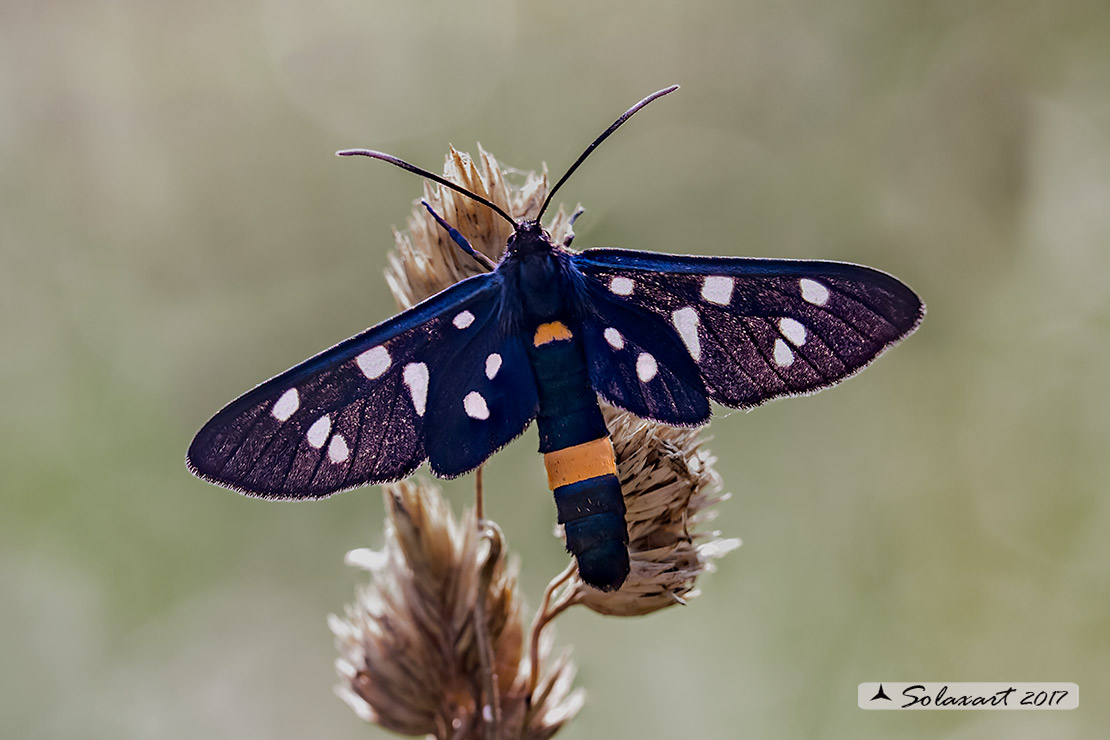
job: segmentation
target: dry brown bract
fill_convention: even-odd
[[[399,733],[440,738],[486,738],[485,722],[492,714],[483,698],[481,651],[474,618],[476,599],[484,599],[486,632],[500,711],[500,737],[539,740],[550,737],[582,707],[583,692],[570,690],[574,669],[565,655],[549,662],[547,649],[541,650],[542,676],[529,708],[527,700],[530,666],[524,650],[524,625],[514,569],[507,566],[503,549],[489,547],[471,510],[457,522],[436,488],[425,483],[405,482],[384,487],[387,515],[386,543],[383,551],[355,550],[348,555],[348,562],[371,572],[372,582],[358,590],[356,602],[346,608],[343,619],[333,615],[329,621],[341,654],[336,667],[343,681],[336,690],[360,717]]]
[[[719,531],[697,532],[697,527],[712,521],[718,512],[710,508],[729,496],[721,493],[721,480],[713,465],[715,458],[704,446],[700,430],[676,428],[643,419],[603,403],[607,425],[615,447],[618,471],[626,507],[626,518],[630,539],[631,574],[619,590],[607,593],[588,586],[575,576],[572,586],[573,600],[601,613],[622,616],[643,615],[674,604],[686,604],[686,599],[696,596],[695,581],[701,573],[714,570],[713,560],[740,546],[739,539],[719,539]]]
[[[417,204],[409,218],[407,233],[394,231],[395,245],[386,274],[388,284],[400,307],[407,308],[465,278],[483,272],[481,266],[458,247],[421,205]],[[489,200],[517,219],[524,219],[538,210],[547,192],[547,173],[518,173],[524,181],[518,185],[510,183],[495,158],[479,146],[479,159],[477,163],[467,154],[451,149],[444,166],[444,177]],[[450,224],[460,231],[476,250],[498,262],[513,228],[487,207],[455,192],[425,181],[423,198]],[[566,218],[561,209],[552,221],[550,232],[560,243],[566,230]]]

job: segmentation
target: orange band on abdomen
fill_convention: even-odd
[[[616,473],[615,454],[611,441],[607,436],[588,442],[566,448],[545,453],[544,460],[548,475],[549,489],[553,491],[558,487],[603,475]]]

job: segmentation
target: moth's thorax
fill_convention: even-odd
[[[505,260],[501,269],[512,275],[512,283],[516,286],[521,307],[526,317],[536,322],[559,317],[565,313],[564,287],[565,281],[565,266],[561,257],[566,253],[554,245],[548,233],[535,221],[524,221],[507,243]]]

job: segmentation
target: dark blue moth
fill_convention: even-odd
[[[613,249],[590,249],[579,253],[554,243],[538,221],[557,190],[596,146],[647,103],[677,88],[673,86],[643,99],[594,141],[553,188],[535,218],[517,222],[496,205],[433,174],[385,154],[363,150],[340,152],[375,157],[415,172],[481,202],[514,225],[500,262],[490,263],[432,211],[460,247],[490,270],[465,280],[265,382],[226,406],[199,431],[188,452],[189,469],[204,479],[256,497],[312,500],[357,486],[403,479],[427,460],[436,476],[454,477],[474,469],[536,421],[559,517],[584,581],[603,590],[619,588],[629,572],[624,506],[610,443],[597,397],[647,419],[683,426],[701,425],[711,417],[710,401],[744,409],[778,397],[814,392],[852,375],[917,327],[925,312],[920,298],[894,277],[864,266],[831,262],[679,256]]]

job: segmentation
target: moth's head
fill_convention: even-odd
[[[539,221],[535,219],[523,220],[516,224],[514,236],[532,236],[547,235],[547,232],[543,228]]]
[[[507,252],[518,254],[528,254],[552,250],[552,243],[550,235],[542,226],[538,220],[523,220],[516,224],[514,233],[508,239],[506,248]]]

